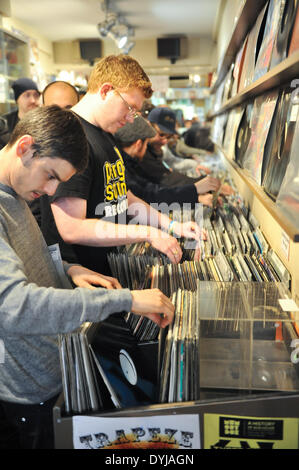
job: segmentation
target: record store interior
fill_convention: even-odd
[[[0,330],[0,448],[106,449],[185,449],[299,449],[299,0],[0,0],[0,239],[1,247]],[[58,128],[55,139],[62,144],[44,157],[31,127],[31,123],[51,134],[62,120],[73,119],[89,153],[77,144],[77,154],[86,156],[86,165],[82,171],[64,157],[73,140]],[[74,170],[70,178],[59,177],[60,166],[50,167],[48,186],[57,184],[54,191],[33,187],[35,168],[61,159]],[[44,281],[44,260],[40,259],[30,273],[30,261],[41,251],[65,285]],[[101,279],[84,284],[70,275],[79,265],[101,274]],[[60,95],[47,102],[47,87],[60,84]],[[158,219],[158,240],[141,233],[152,233],[152,215]],[[28,249],[26,257],[19,248],[18,233],[23,233]],[[54,125],[45,125],[48,110],[58,115]],[[134,213],[134,204],[141,202],[147,216]],[[90,239],[88,230],[93,225],[98,240]],[[4,177],[18,170],[24,179]],[[35,237],[36,231],[46,249],[40,249]],[[8,169],[9,157],[17,163]],[[102,66],[111,56],[118,59]],[[27,186],[31,197],[23,197]],[[165,304],[156,306],[156,298]]]

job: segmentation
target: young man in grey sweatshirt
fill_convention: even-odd
[[[0,448],[46,448],[52,446],[52,407],[62,386],[57,338],[57,334],[71,332],[85,322],[96,322],[106,319],[110,314],[125,311],[131,311],[149,317],[163,327],[173,320],[173,307],[169,299],[158,290],[142,291],[123,290],[115,279],[101,275],[77,265],[64,264],[65,277],[58,273],[48,248],[26,202],[34,200],[44,194],[53,195],[60,181],[66,181],[77,172],[85,168],[88,156],[85,134],[78,119],[72,112],[53,106],[36,109],[28,113],[17,125],[7,145],[0,151]],[[67,276],[79,287],[65,289]],[[95,285],[108,288],[94,288]]]

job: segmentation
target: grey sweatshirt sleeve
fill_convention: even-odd
[[[69,289],[61,289],[53,287],[40,287],[35,283],[29,282],[24,270],[24,265],[10,244],[8,239],[2,234],[0,239],[0,335],[51,335],[73,331],[85,321],[94,322],[106,319],[110,314],[125,311],[130,311],[132,303],[132,297],[129,289],[109,290],[99,288],[91,290],[83,288]]]

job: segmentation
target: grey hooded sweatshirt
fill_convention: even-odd
[[[0,400],[24,404],[36,404],[50,399],[62,390],[57,334],[71,332],[85,322],[96,322],[106,319],[110,314],[123,311],[131,311],[132,297],[129,289],[115,290],[108,290],[101,288],[91,290],[82,288],[65,289],[39,228],[26,202],[17,195],[13,189],[0,183],[0,351]]]

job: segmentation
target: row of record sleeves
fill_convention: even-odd
[[[298,120],[299,102],[299,82],[297,76],[288,84],[269,91],[216,116],[213,123],[212,140],[221,147],[226,157],[236,162],[255,183],[261,186],[267,195],[276,202],[277,206],[294,226],[299,229],[299,188],[298,184],[299,162],[297,151],[299,144],[299,124]],[[230,70],[214,94],[214,114],[218,111],[233,97],[251,85],[274,67],[299,49],[299,0],[271,0],[266,2],[253,27],[247,36]]]
[[[205,207],[203,214],[203,223],[207,236],[199,258],[195,259],[195,249],[190,247],[190,241],[180,240],[184,256],[180,264],[171,264],[167,257],[158,252],[146,243],[139,243],[120,248],[110,255],[109,261],[114,276],[118,278],[123,287],[134,289],[159,287],[175,304],[175,320],[172,326],[162,332],[154,322],[138,315],[130,313],[116,320],[122,323],[115,325],[108,320],[99,324],[87,323],[74,332],[59,336],[59,346],[64,397],[64,411],[67,415],[90,412],[140,404],[146,395],[145,383],[149,389],[147,400],[153,403],[193,400],[199,398],[200,387],[225,388],[285,389],[286,385],[292,390],[298,386],[296,373],[286,362],[288,355],[284,352],[279,364],[288,370],[278,374],[268,373],[269,379],[267,384],[258,376],[251,377],[244,368],[245,362],[255,372],[248,357],[244,363],[236,363],[235,357],[240,358],[239,346],[241,337],[248,328],[241,327],[243,314],[248,320],[253,313],[263,312],[263,335],[269,330],[269,323],[264,315],[281,310],[277,301],[290,286],[290,276],[286,268],[267,243],[259,229],[257,222],[238,199],[231,195],[232,200],[217,208],[216,213]],[[120,357],[122,348],[129,352],[135,363],[142,357],[138,373],[143,379],[133,384],[129,383],[120,364]],[[227,355],[228,367],[216,371],[219,361],[209,357],[209,350],[217,351],[207,343],[216,335],[223,364],[223,353]],[[144,380],[144,363],[148,374],[152,367],[150,378]],[[145,354],[140,349],[148,346],[156,348]],[[223,332],[231,338],[229,342],[222,338]],[[200,316],[201,328],[196,324]],[[133,395],[133,403],[126,400]],[[191,326],[194,334],[189,334]],[[233,367],[228,365],[233,359]]]
[[[290,363],[288,351],[284,343],[277,347],[273,318],[279,318],[278,311],[280,311],[279,300],[283,292],[279,284],[273,283],[263,285],[255,283],[229,283],[221,284],[199,283],[195,292],[178,289],[171,298],[175,306],[175,319],[165,332],[161,332],[159,338],[160,355],[159,364],[158,403],[167,403],[191,401],[200,399],[200,389],[219,388],[259,390],[276,390],[293,391],[299,388],[298,369]],[[258,320],[262,315],[263,321]]]
[[[217,112],[226,101],[242,91],[299,49],[299,21],[298,0],[268,0],[259,14],[253,27],[246,37],[237,54],[226,76],[215,93],[213,106],[214,112]],[[217,72],[213,80],[217,79]]]
[[[161,330],[156,340],[138,344],[130,339],[132,336],[128,328],[121,336],[118,330],[113,334],[113,325],[93,324],[87,323],[74,332],[59,336],[59,346],[61,362],[63,389],[65,400],[63,414],[77,414],[145,404],[184,402],[200,399],[202,390],[219,389],[261,391],[292,391],[299,390],[298,366],[290,361],[290,353],[287,347],[289,340],[288,332],[290,321],[280,304],[280,300],[287,292],[282,283],[215,283],[198,281],[195,291],[177,289],[171,297],[175,310],[174,321],[167,329]],[[285,340],[277,342],[276,334],[277,322],[284,322]],[[141,351],[144,346],[151,349]],[[108,348],[103,347],[104,342]]]
[[[295,226],[299,226],[299,187],[298,183],[299,163],[297,152],[299,144],[299,82],[295,81],[294,86],[289,86],[276,90],[272,90],[243,106],[236,107],[230,111],[215,118],[212,134],[213,139],[223,150],[226,156],[237,163],[255,183],[261,186],[265,192],[285,213]]]
[[[217,209],[211,220],[211,211],[208,207],[204,209],[203,224],[207,236],[201,247],[200,255],[196,256],[196,249],[190,247],[190,240],[180,240],[183,255],[180,264],[172,264],[166,256],[158,252],[146,243],[139,243],[119,248],[117,252],[111,253],[108,258],[112,273],[120,282],[122,286],[132,289],[151,288],[158,288],[169,297],[179,289],[191,291],[196,291],[197,281],[236,282],[282,282],[289,290],[291,282],[291,277],[288,271],[276,254],[269,246],[253,216],[244,213],[242,204],[227,203]],[[160,331],[154,323],[130,312],[127,316],[128,325],[139,342],[156,340]]]

